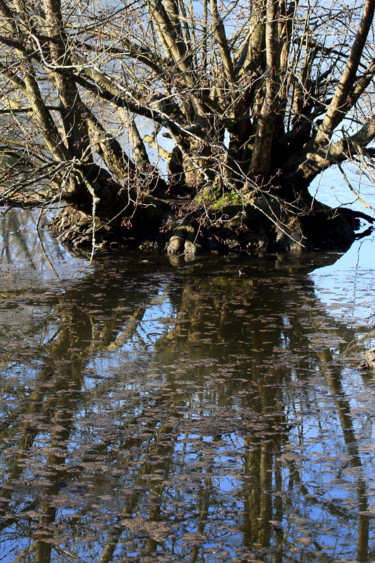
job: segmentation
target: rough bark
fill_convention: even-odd
[[[335,212],[336,218],[311,198],[307,189],[315,177],[328,167],[351,160],[364,167],[371,180],[375,124],[369,87],[375,74],[374,51],[370,32],[374,16],[375,0],[364,0],[348,12],[341,4],[304,6],[292,0],[256,0],[247,7],[235,2],[226,8],[215,0],[204,0],[201,12],[182,0],[160,0],[103,9],[95,5],[95,21],[89,4],[69,6],[65,0],[45,0],[32,6],[18,0],[0,0],[0,78],[4,93],[0,97],[2,158],[4,162],[2,204],[47,205],[61,199],[80,213],[110,238],[126,236],[139,240],[149,237],[160,240],[175,235],[179,251],[193,241],[173,231],[186,220],[200,237],[199,246],[247,249],[318,246],[344,244],[353,237],[353,223],[348,213]],[[9,165],[9,155],[19,154],[18,165]],[[328,235],[319,239],[316,225]],[[66,213],[58,225],[68,225]]]

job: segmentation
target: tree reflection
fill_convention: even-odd
[[[243,277],[234,264],[192,265],[173,271],[162,261],[156,264],[109,258],[97,263],[84,277],[65,284],[62,291],[37,292],[35,287],[14,304],[14,325],[8,317],[7,338],[14,344],[2,367],[1,387],[4,399],[1,433],[2,511],[1,538],[7,550],[26,561],[75,560],[109,562],[114,560],[207,561],[216,556],[226,560],[309,560],[336,561],[345,556],[364,561],[372,558],[371,506],[369,500],[373,463],[363,450],[363,435],[368,442],[373,438],[367,423],[373,411],[357,413],[346,388],[348,368],[339,353],[354,339],[354,331],[330,319],[318,303],[303,265],[284,264],[278,271],[263,261],[242,265]],[[22,323],[31,332],[26,353],[22,346]],[[336,553],[327,545],[327,527],[338,546]],[[342,537],[352,525],[347,547]],[[361,386],[360,377],[351,366],[351,374]],[[29,321],[37,307],[38,323]],[[4,291],[1,300],[5,307],[9,295]]]
[[[50,237],[48,233],[42,229],[32,232],[36,225],[44,225],[46,220],[43,214],[30,211],[24,211],[21,213],[14,209],[0,208],[0,259],[3,264],[12,264],[16,266],[26,263],[28,268],[35,270],[47,265],[51,266],[49,254],[53,255],[55,260],[63,260],[64,254],[62,247],[58,244],[57,240]]]

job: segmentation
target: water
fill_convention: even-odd
[[[139,561],[143,562],[310,561],[375,561],[375,383],[371,373],[361,369],[361,353],[374,344],[374,295],[373,236],[356,242],[346,255],[329,253],[290,258],[231,260],[204,257],[190,263],[171,265],[165,256],[105,255],[90,265],[83,259],[72,258],[43,230],[37,238],[31,217],[11,211],[2,220],[0,291],[1,351],[0,368],[1,409],[0,426],[0,561],[71,562]]]

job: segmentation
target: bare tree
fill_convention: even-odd
[[[90,238],[82,225],[89,219],[93,238],[119,237],[130,233],[138,238],[151,238],[189,218],[196,239],[197,229],[205,241],[237,238],[237,245],[250,251],[271,245],[334,245],[347,243],[353,238],[354,213],[335,209],[335,216],[309,196],[309,184],[326,168],[351,160],[371,171],[375,125],[372,102],[375,57],[372,28],[375,0],[325,3],[314,0],[305,5],[296,0],[242,0],[189,2],[185,0],[106,1],[82,0],[0,0],[1,88],[2,204],[45,206],[60,200],[71,207],[59,214],[54,226],[67,238],[86,243]],[[189,230],[180,230],[169,247],[170,252],[180,251]],[[195,253],[196,245],[184,246]]]

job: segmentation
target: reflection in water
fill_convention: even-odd
[[[317,295],[324,304],[331,314],[352,326],[368,327],[370,330],[375,324],[375,303],[373,291],[375,243],[375,231],[372,235],[355,242],[347,253],[342,256],[333,267],[320,268],[312,274]],[[364,335],[367,347],[373,347],[375,343],[374,335],[369,334],[369,330],[365,330]]]
[[[48,220],[48,213],[40,214],[34,211],[26,211],[20,212],[14,209],[0,207],[0,263],[3,277],[6,272],[15,278],[11,281],[17,284],[18,273],[21,268],[30,271],[37,271],[39,276],[39,283],[47,283],[61,277],[68,278],[78,274],[83,267],[87,265],[87,261],[72,258],[55,239],[50,237],[48,232],[42,228]]]
[[[1,396],[1,508],[0,561],[82,561],[87,562],[134,561],[374,561],[375,474],[374,469],[374,386],[371,376],[358,370],[358,350],[352,346],[361,330],[333,318],[317,298],[308,272],[319,265],[306,257],[304,263],[253,261],[239,263],[210,261],[171,268],[164,259],[151,257],[147,263],[120,256],[101,259],[77,279],[40,277],[48,268],[37,262],[35,247],[29,247],[31,265],[17,270],[20,254],[1,277],[0,312],[2,321]],[[64,269],[58,255],[50,253],[55,268],[63,277]],[[321,266],[336,257],[321,257]],[[17,281],[17,292],[8,284]]]

